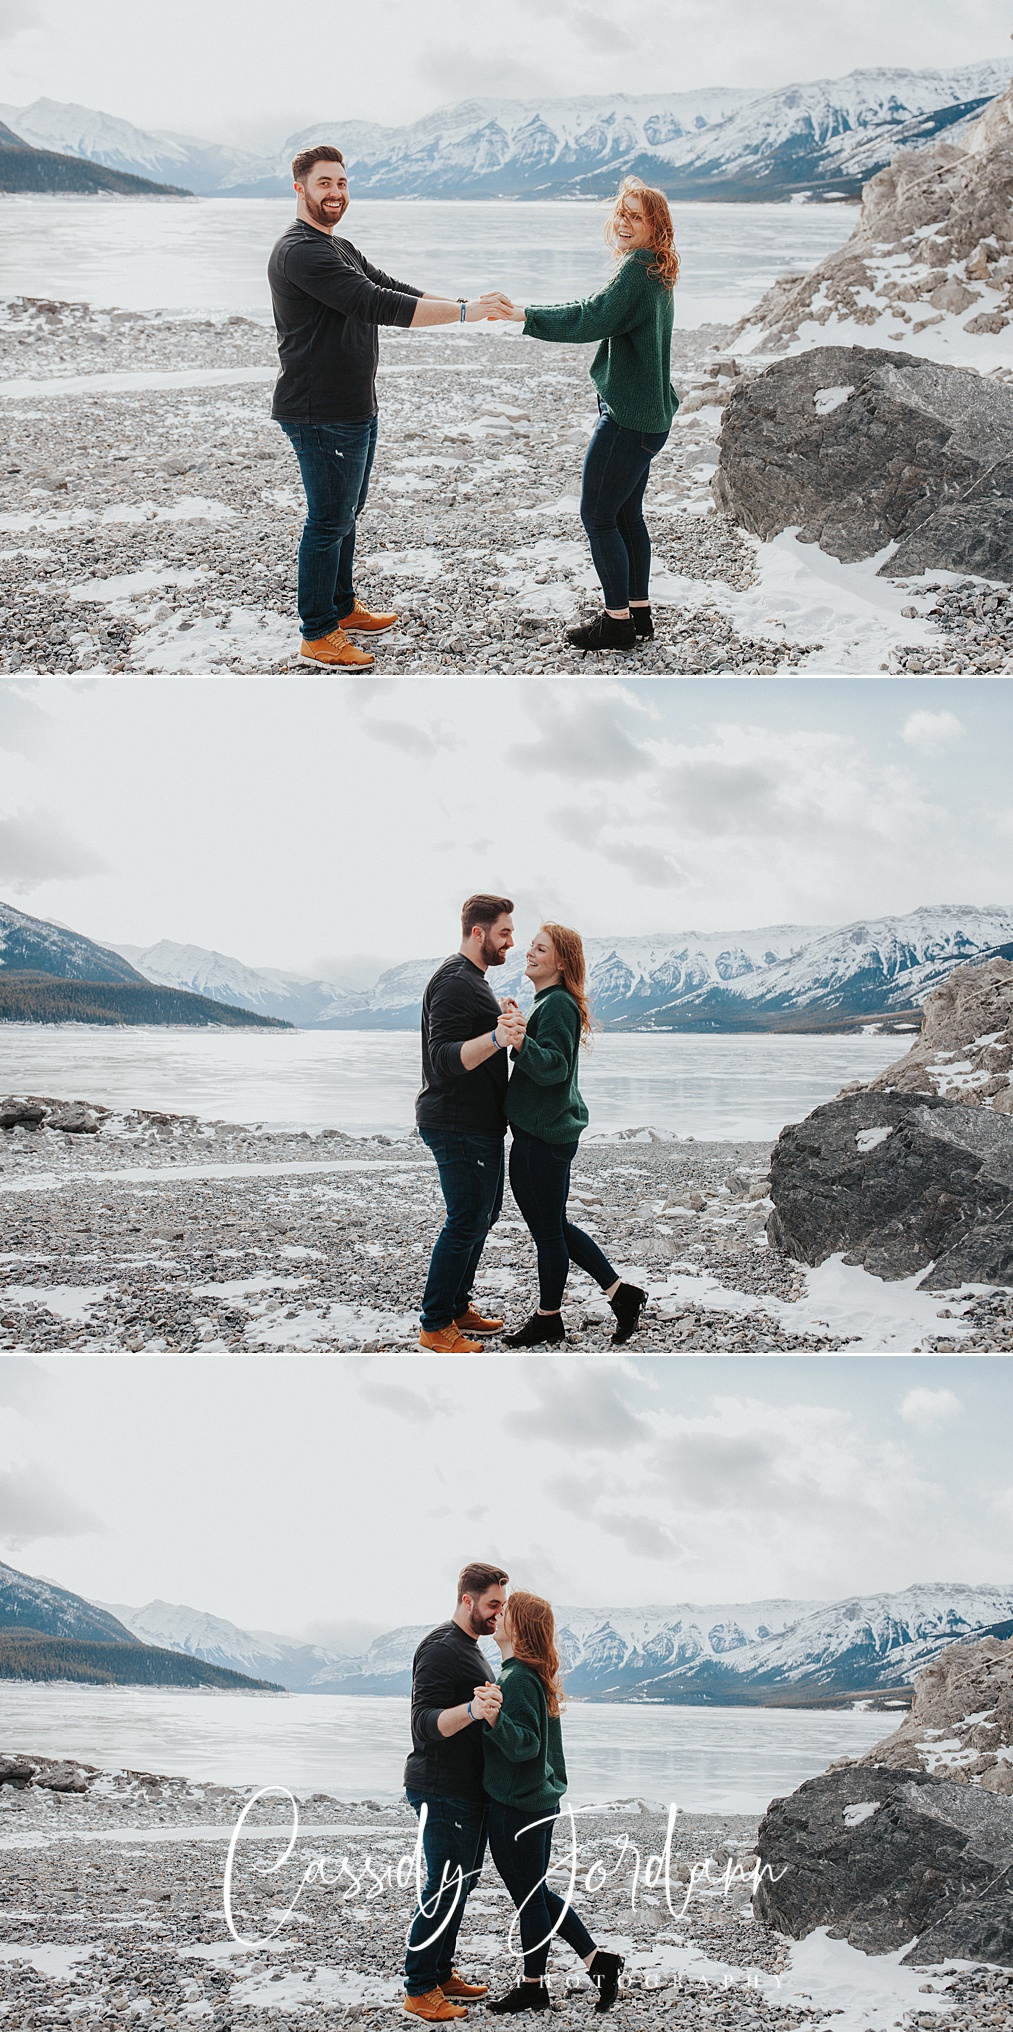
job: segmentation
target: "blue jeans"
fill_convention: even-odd
[[[666,444],[668,433],[645,433],[618,425],[600,401],[600,416],[586,453],[583,471],[580,514],[608,609],[625,609],[631,600],[648,600],[651,560],[651,541],[641,509],[652,459]]]
[[[298,608],[303,638],[316,641],[335,629],[354,607],[353,565],[357,519],[366,502],[377,437],[377,417],[366,422],[315,424],[282,421],[281,427],[294,447],[300,469],[308,510],[298,553]]]
[[[546,1969],[552,1928],[584,1960],[594,1951],[596,1944],[572,1906],[564,1907],[564,1901],[545,1885],[556,1813],[535,1827],[544,1818],[538,1810],[515,1809],[490,1799],[488,1811],[488,1838],[493,1862],[518,1911],[524,1976],[541,1979]]]
[[[436,1160],[448,1216],[433,1250],[422,1304],[421,1325],[428,1332],[447,1327],[467,1310],[477,1268],[488,1233],[500,1215],[504,1184],[504,1144],[498,1137],[421,1130],[421,1135]]]
[[[424,1795],[408,1791],[406,1796],[417,1817],[424,1802],[429,1811],[421,1839],[426,1868],[426,1883],[410,1927],[405,1964],[405,1988],[408,1995],[421,1997],[451,1977],[457,1938],[467,1898],[480,1876],[486,1848],[487,1810],[485,1803],[438,1795]]]
[[[509,1163],[510,1188],[536,1245],[539,1279],[539,1302],[543,1309],[556,1312],[561,1305],[571,1258],[605,1290],[618,1275],[593,1239],[567,1221],[566,1212],[571,1167],[578,1143],[552,1144],[514,1126]]]

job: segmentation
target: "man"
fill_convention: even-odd
[[[480,1352],[482,1343],[467,1336],[500,1332],[504,1321],[485,1317],[470,1304],[473,1283],[486,1238],[501,1211],[504,1180],[505,1099],[508,1075],[507,1050],[524,1042],[525,1022],[514,1000],[498,1001],[485,979],[489,968],[502,965],[513,944],[513,903],[505,897],[477,893],[462,908],[462,942],[458,952],[443,963],[427,985],[422,1008],[422,1087],[416,1102],[416,1122],[437,1163],[447,1217],[432,1254],[422,1305],[420,1346],[428,1350],[456,1354]]]
[[[378,326],[418,327],[480,320],[509,301],[494,293],[473,302],[447,300],[397,281],[369,262],[349,241],[332,237],[350,202],[342,152],[323,143],[300,152],[291,165],[297,199],[296,219],[273,248],[268,270],[282,366],[271,409],[296,451],[307,500],[307,515],[299,551],[298,600],[302,632],[301,659],[325,667],[369,668],[376,658],[350,641],[350,636],[377,637],[396,625],[396,613],[373,614],[356,599],[353,578],[356,521],[365,504],[377,437]]]
[[[467,2016],[464,2000],[486,1996],[489,1986],[467,1982],[453,1967],[454,1951],[466,1899],[477,1882],[485,1855],[487,1803],[483,1780],[482,1721],[494,1719],[503,1696],[492,1681],[477,1639],[490,1634],[505,1603],[508,1575],[497,1566],[477,1562],[466,1565],[459,1576],[456,1613],[424,1637],[413,1658],[411,1708],[412,1751],[404,1767],[407,1799],[421,1821],[423,1805],[427,1810],[421,1838],[428,1879],[409,1931],[405,1967],[405,2011],[431,2022]]]

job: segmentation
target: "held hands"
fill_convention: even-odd
[[[514,1011],[505,1011],[496,1027],[495,1036],[498,1044],[505,1048],[522,1049],[526,1034],[526,1021],[518,1008]]]
[[[524,309],[516,306],[508,296],[498,291],[488,291],[478,299],[468,303],[464,322],[475,322],[484,320],[499,321],[518,321],[523,322],[526,314]]]
[[[475,1688],[471,1704],[473,1718],[486,1721],[490,1726],[494,1726],[502,1703],[502,1692],[498,1685],[487,1681],[484,1686]]]

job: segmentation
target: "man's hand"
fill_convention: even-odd
[[[489,319],[505,319],[513,316],[515,308],[510,298],[498,291],[488,291],[479,298],[468,303],[466,314],[466,322],[473,322]]]
[[[495,1034],[498,1044],[503,1047],[519,1049],[523,1044],[526,1032],[526,1024],[522,1015],[518,1013],[504,1013],[496,1027]]]
[[[502,1701],[502,1693],[497,1685],[487,1682],[484,1686],[475,1688],[471,1704],[473,1717],[485,1721],[491,1726],[495,1724]]]

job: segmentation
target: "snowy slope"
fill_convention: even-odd
[[[116,950],[103,947],[68,929],[28,915],[0,902],[0,969],[22,972],[37,972],[69,980],[120,982],[138,981],[144,978]]]
[[[162,1648],[184,1652],[206,1663],[241,1671],[255,1678],[267,1678],[294,1692],[313,1686],[316,1691],[322,1690],[315,1680],[327,1678],[331,1667],[342,1667],[343,1659],[325,1649],[261,1631],[247,1632],[227,1620],[200,1610],[155,1599],[139,1609],[121,1605],[97,1604],[119,1620],[140,1641]]]
[[[339,1009],[348,998],[336,984],[277,969],[255,969],[239,960],[212,950],[165,940],[149,946],[118,945],[113,949],[155,984],[184,988],[208,998],[306,1027],[316,1025],[323,1014]]]
[[[684,1701],[765,1697],[794,1688],[843,1693],[898,1687],[952,1642],[1013,1618],[1013,1585],[919,1584],[897,1593],[812,1602],[781,1599],[735,1604],[682,1604],[636,1608],[558,1608],[557,1621],[567,1687],[574,1696],[597,1699],[638,1698]],[[428,1625],[404,1626],[385,1633],[359,1658],[346,1658],[263,1632],[245,1632],[215,1616],[155,1601],[143,1609],[114,1608],[123,1625],[145,1641],[184,1651],[206,1661],[277,1680],[291,1689],[326,1693],[405,1695],[410,1689],[411,1658]],[[498,1656],[489,1639],[483,1645],[493,1667]]]
[[[130,1630],[110,1611],[50,1582],[26,1575],[0,1562],[0,1628],[20,1628],[38,1631],[57,1638],[112,1643],[131,1643]]]
[[[41,98],[26,107],[0,106],[0,120],[11,126],[21,138],[36,147],[55,150],[111,168],[178,185],[200,195],[217,192],[226,178],[262,171],[260,159],[239,150],[160,131],[147,132],[122,119],[88,108]]]

